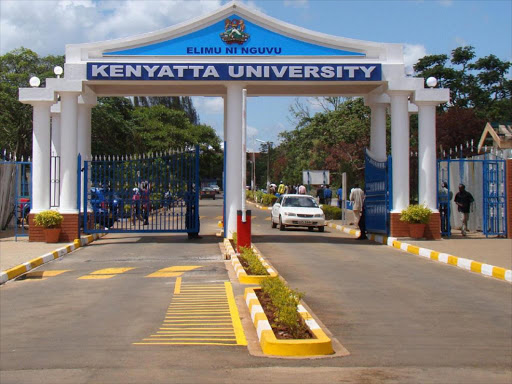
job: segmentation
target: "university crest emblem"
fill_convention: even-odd
[[[241,19],[225,19],[225,31],[219,35],[221,39],[228,44],[237,44],[241,45],[249,39],[250,35],[245,32],[245,22]]]

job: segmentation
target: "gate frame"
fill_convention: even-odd
[[[466,163],[481,163],[482,165],[483,180],[482,185],[482,233],[487,237],[492,236],[507,237],[509,230],[509,221],[510,209],[507,197],[508,197],[507,185],[511,181],[506,177],[509,172],[507,159],[496,158],[488,158],[485,153],[483,159],[463,158],[458,158],[454,159],[450,158],[440,159],[437,160],[436,184],[437,190],[437,205],[439,208],[440,167],[441,163],[446,162],[447,164],[447,179],[448,186],[450,189],[450,163],[457,163],[460,165]],[[497,199],[503,199],[503,208],[502,213],[504,214],[503,225],[503,231],[490,231],[486,224],[488,219],[488,212],[489,198],[486,187],[487,173],[486,166],[492,163],[503,163],[503,178],[501,181],[503,185],[503,196],[498,196]],[[448,232],[442,232],[442,236],[451,237],[451,223],[449,218],[448,223]],[[451,204],[448,204],[448,217],[451,218]],[[500,183],[499,174],[498,176],[498,184]],[[498,209],[498,215],[501,213]]]
[[[186,151],[175,153],[177,154],[194,153],[194,159],[195,178],[194,179],[195,189],[194,193],[195,209],[193,215],[193,227],[186,229],[168,229],[164,230],[158,229],[126,229],[122,230],[116,229],[89,229],[88,225],[91,215],[87,208],[88,204],[89,186],[89,163],[97,160],[84,160],[83,166],[84,182],[81,186],[80,168],[79,164],[79,174],[77,180],[77,187],[78,193],[77,200],[78,210],[83,202],[83,208],[81,221],[83,224],[82,232],[87,234],[102,233],[189,233],[187,234],[199,233],[200,228],[199,213],[200,176],[199,171],[199,145],[195,145],[193,151]],[[80,153],[78,156],[78,165],[81,161]],[[127,161],[125,160],[105,160],[108,161]],[[162,156],[158,157],[155,156],[153,159],[163,158]],[[139,158],[144,160],[144,155]]]
[[[364,205],[366,225],[368,232],[384,234],[388,236],[390,232],[390,212],[392,208],[392,158],[390,154],[385,161],[378,161],[371,156],[367,147],[365,150],[365,203]],[[374,229],[368,228],[368,216],[366,212],[367,208],[368,197],[379,196],[384,196],[384,203],[385,213],[384,224],[385,228],[376,230]],[[384,164],[383,168],[384,170],[384,193],[375,195],[368,193],[367,189],[368,185],[366,167],[368,159],[376,163]]]

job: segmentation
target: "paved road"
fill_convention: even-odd
[[[306,302],[351,353],[350,357],[309,360],[288,360],[251,356],[245,346],[235,344],[230,330],[211,331],[207,339],[225,339],[223,345],[156,345],[152,342],[163,332],[175,332],[171,311],[186,308],[183,297],[197,289],[212,292],[210,299],[219,305],[218,313],[228,307],[221,297],[222,285],[230,281],[215,238],[217,216],[221,214],[221,201],[201,200],[202,240],[190,241],[183,235],[161,236],[113,235],[36,270],[43,277],[10,282],[0,288],[0,383],[146,383],[293,382],[358,382],[373,383],[390,382],[454,382],[467,383],[498,382],[509,383],[511,378],[511,290],[510,285],[428,262],[368,243],[362,244],[326,229],[327,233],[271,230],[266,213],[254,210],[254,241],[290,284],[307,293]],[[196,328],[230,328],[229,324],[213,327],[200,321]],[[250,344],[254,342],[254,330],[247,328],[245,334]],[[178,277],[182,279],[183,293],[174,293]],[[201,302],[210,317],[224,314],[208,312],[211,303]],[[233,282],[234,294],[240,296],[241,288]],[[245,322],[247,315],[240,306],[240,315]],[[197,316],[186,313],[188,323]],[[193,303],[199,299],[189,296],[186,300]],[[156,272],[164,276],[148,277]],[[164,339],[173,339],[165,333]]]

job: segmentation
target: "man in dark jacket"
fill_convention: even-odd
[[[467,225],[468,223],[471,204],[474,202],[474,198],[470,193],[465,190],[465,184],[459,184],[459,191],[456,195],[454,200],[458,207],[458,211],[462,222],[462,226],[461,231],[463,236],[465,236],[468,230]]]
[[[324,193],[324,185],[321,185],[317,190],[317,196],[319,199],[319,204],[325,204]]]

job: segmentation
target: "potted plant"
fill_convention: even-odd
[[[63,216],[59,213],[55,211],[50,210],[46,210],[39,213],[35,215],[34,220],[36,226],[44,227],[45,239],[47,243],[56,243],[58,242],[61,230],[61,224],[63,220]]]
[[[409,227],[410,237],[418,239],[423,237],[426,225],[430,221],[430,217],[432,213],[431,209],[430,209],[424,205],[409,205],[406,209],[402,210],[400,220],[409,223]]]

